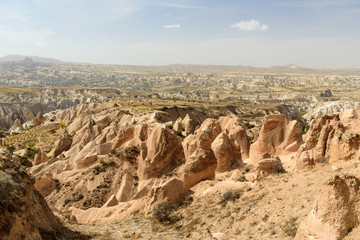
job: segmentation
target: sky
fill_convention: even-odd
[[[360,68],[360,0],[147,0],[0,0],[0,56],[14,54],[55,58],[64,61],[91,63],[149,65],[188,64],[239,65],[247,66],[264,67],[293,64],[303,67],[322,68]]]

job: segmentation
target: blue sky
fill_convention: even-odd
[[[11,54],[33,55],[56,58],[66,61],[124,64],[151,65],[163,65],[179,63],[188,64],[212,64],[235,65],[268,66],[294,64],[305,67],[325,68],[360,67],[360,0],[354,0],[199,0],[27,0],[0,0],[0,56]]]

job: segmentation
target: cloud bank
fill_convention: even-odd
[[[250,31],[259,30],[264,31],[268,30],[268,26],[259,22],[260,21],[253,20],[249,20],[251,21],[242,21],[234,24],[229,27],[234,28],[238,28],[239,30]]]

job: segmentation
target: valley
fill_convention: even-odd
[[[360,109],[359,105],[360,71],[355,69],[322,70],[301,68],[294,65],[266,68],[194,65],[143,66],[76,64],[57,62],[37,62],[30,58],[18,61],[0,62],[0,173],[1,193],[9,191],[9,197],[1,196],[0,205],[5,214],[0,218],[0,236],[7,240],[26,235],[28,239],[234,239],[357,239],[360,229],[359,161],[360,157]],[[26,208],[19,207],[25,202]]]

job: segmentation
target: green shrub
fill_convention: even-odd
[[[166,127],[172,130],[173,129],[173,125],[167,125]]]
[[[184,137],[181,131],[176,131],[175,134],[181,137]]]
[[[16,149],[17,148],[13,145],[12,145],[8,147],[8,149],[10,152],[14,152]]]
[[[60,122],[59,125],[60,128],[62,128],[66,127],[66,123],[64,122]]]
[[[35,142],[31,141],[29,142],[28,143],[28,147],[31,148],[35,146],[37,144]]]
[[[22,156],[20,158],[20,164],[24,166],[31,167],[32,165],[32,164],[28,159],[28,157]]]
[[[300,122],[300,125],[302,133],[303,134],[307,133],[307,131],[308,131],[310,127],[309,123],[305,122],[306,123]]]

